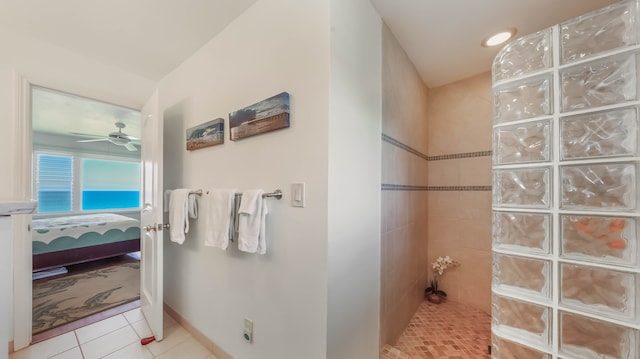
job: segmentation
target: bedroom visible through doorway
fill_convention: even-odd
[[[34,342],[74,329],[139,306],[140,276],[140,111],[41,87],[32,86],[31,95],[32,132],[33,196],[38,202],[38,210],[32,219],[33,297],[32,333]]]

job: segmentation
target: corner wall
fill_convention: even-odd
[[[423,293],[427,283],[427,237],[428,161],[427,89],[407,55],[389,29],[384,25],[383,36],[383,111],[382,134],[382,224],[381,293],[381,314],[380,345],[394,344],[402,333],[423,299]]]
[[[382,47],[382,22],[369,0],[330,0],[331,53],[329,138],[328,147],[328,293],[327,331],[327,358],[335,359],[358,358],[378,358],[380,303],[380,205],[381,153],[380,143],[382,108]]]
[[[442,290],[446,291],[450,300],[470,305],[491,314],[491,193],[492,107],[491,74],[487,73],[429,90],[428,106],[429,128],[428,144],[429,162],[429,186],[433,188],[429,193],[428,242],[430,278],[432,276],[430,264],[440,256],[449,256],[461,263],[460,267],[446,272],[439,283]]]

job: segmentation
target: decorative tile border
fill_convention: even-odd
[[[382,140],[395,146],[413,154],[424,159],[428,161],[430,157],[413,148],[387,135],[383,133],[382,136]]]
[[[483,157],[492,156],[492,152],[490,149],[489,151],[485,151],[471,152],[454,154],[442,155],[432,156],[428,156],[428,161],[446,160],[453,159],[470,158],[479,157]]]
[[[386,184],[382,184],[381,189],[384,191],[492,191],[492,186],[416,186],[408,185]]]
[[[382,136],[382,140],[428,161],[446,160],[455,159],[481,157],[492,156],[492,151],[483,151],[463,153],[432,156],[428,156],[413,148],[383,133]],[[492,186],[418,186],[389,184],[382,184],[382,190],[385,191],[492,191]]]
[[[482,157],[492,156],[492,150],[462,153],[442,155],[429,156],[399,141],[383,133],[382,136],[382,140],[404,150],[424,159],[428,161],[446,160],[455,159],[467,158]]]
[[[427,191],[492,191],[492,186],[429,186]]]
[[[429,187],[430,186],[415,186],[407,185],[387,184],[382,184],[381,190],[405,191],[427,191]]]

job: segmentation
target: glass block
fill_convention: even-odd
[[[638,330],[566,312],[560,311],[560,319],[559,348],[562,353],[576,358],[587,359],[613,358],[628,359],[634,359],[638,358]]]
[[[562,199],[561,208],[585,208],[607,210],[631,210],[636,208],[636,168],[634,164],[628,163],[608,163],[606,164],[595,164],[576,166],[561,166],[560,173],[562,189],[561,195]]]
[[[492,348],[491,353],[493,359],[551,359],[550,355],[514,342],[500,338],[496,335],[492,335]]]
[[[550,160],[550,135],[551,129],[549,120],[548,120],[494,128],[494,163],[499,164],[548,161]]]
[[[523,341],[545,346],[550,346],[550,337],[551,313],[550,308],[522,301],[494,295],[492,302],[492,331],[507,336],[517,338]]]
[[[583,311],[628,321],[637,321],[636,299],[636,290],[637,276],[632,273],[571,264],[561,263],[560,268],[561,273],[560,294],[560,301],[562,305]]]
[[[493,173],[493,201],[495,206],[510,207],[547,208],[550,206],[551,196],[550,190],[551,168],[545,167],[538,168],[516,169],[494,170]]]
[[[510,255],[494,253],[493,264],[493,278],[492,283],[494,290],[530,296],[540,298],[550,298],[551,265],[550,261]]]
[[[637,86],[636,53],[627,53],[587,63],[561,70],[561,106],[563,112],[590,108],[619,103],[637,99]]]
[[[529,213],[499,212],[495,211],[493,215],[493,248],[512,250],[542,254],[548,254],[550,246],[550,234],[551,220],[548,214]]]
[[[638,224],[635,218],[596,216],[560,215],[561,229],[561,257],[578,260],[606,263],[616,265],[634,266],[638,264]]]
[[[500,123],[542,116],[551,114],[553,108],[552,103],[552,92],[551,88],[552,80],[550,75],[545,75],[514,82],[494,89],[494,122]]]
[[[576,116],[560,118],[561,156],[563,160],[572,159],[592,158],[618,156],[638,156],[638,108],[632,107],[610,111],[605,111]]]
[[[612,5],[573,19],[560,25],[561,43],[561,63],[566,63],[603,52],[627,46],[631,46],[637,43],[636,33],[635,8],[635,2],[628,1]]]
[[[502,49],[495,58],[492,66],[493,80],[495,82],[527,74],[532,72],[549,68],[552,66],[551,46],[552,46],[551,35],[551,28],[517,39],[511,42]]]

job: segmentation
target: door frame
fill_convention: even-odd
[[[32,343],[32,252],[30,226],[31,222],[31,215],[22,215],[20,216],[12,216],[12,261],[11,265],[13,277],[12,318],[12,325],[10,329],[14,351],[27,347]],[[13,187],[15,200],[29,201],[33,198],[32,187],[32,159],[33,155],[31,105],[31,91],[33,86],[43,87],[116,105],[131,108],[131,106],[123,105],[107,100],[99,99],[88,94],[78,94],[78,92],[68,91],[59,84],[53,84],[41,83],[27,79],[13,69],[14,115],[14,129],[15,141],[14,148],[16,152],[14,158],[14,182]]]
[[[32,253],[30,233],[27,226],[31,223],[31,216],[17,216],[13,219],[12,230],[13,239],[12,244],[13,260],[12,264],[13,272],[13,296],[12,300],[13,306],[13,350],[18,350],[30,345],[32,338],[32,275]],[[14,71],[14,106],[16,150],[14,168],[15,174],[14,181],[14,192],[17,200],[32,200],[31,171],[32,154],[31,87],[36,84],[29,81]]]

